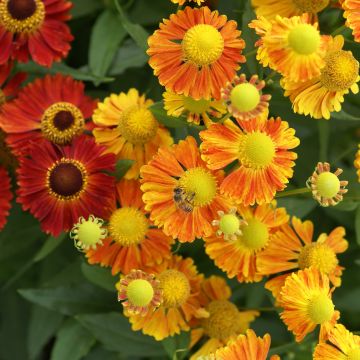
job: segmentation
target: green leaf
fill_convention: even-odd
[[[352,115],[353,114],[348,113],[343,110],[336,112],[331,113],[331,119],[334,119],[342,121],[356,121],[360,122],[360,117]]]
[[[149,36],[149,35],[143,27],[137,24],[132,23],[127,17],[127,16],[120,5],[118,0],[115,0],[115,4],[119,14],[119,16],[123,26],[131,37],[132,37],[138,46],[145,51],[146,51],[148,47],[147,44],[147,40]]]
[[[109,10],[105,10],[98,18],[92,30],[90,42],[89,55],[89,65],[92,74],[101,78],[105,76],[114,58],[120,43],[124,39],[127,34],[118,16]],[[102,81],[96,83],[96,86]]]
[[[122,159],[117,161],[115,169],[115,176],[117,181],[118,181],[122,178],[123,178],[127,171],[131,168],[135,161],[134,160],[126,159]]]
[[[56,337],[56,341],[52,350],[51,356],[51,360],[78,360],[87,354],[96,341],[89,331],[84,328],[77,322],[70,318],[61,328]]]
[[[84,262],[81,266],[82,272],[87,279],[94,284],[104,289],[112,292],[116,291],[115,285],[119,278],[111,275],[111,270],[108,268],[104,268],[97,265],[89,265]]]
[[[171,128],[175,128],[187,126],[187,122],[184,118],[178,117],[168,116],[166,111],[163,106],[163,102],[161,101],[155,103],[148,108],[159,122],[167,127]]]
[[[187,354],[189,350],[190,338],[190,333],[188,332],[182,332],[178,335],[173,336],[165,339],[161,342],[163,347],[171,360],[176,359],[176,360],[180,360],[184,359]]]
[[[279,198],[277,201],[277,206],[280,207],[285,207],[287,211],[290,215],[300,217],[298,218],[303,218],[308,215],[311,211],[315,209],[317,205],[317,202],[311,198],[311,199],[289,198]]]
[[[71,10],[72,19],[74,19],[92,14],[99,10],[103,8],[103,3],[99,0],[71,0],[74,5],[72,9]]]
[[[358,206],[355,217],[355,227],[357,243],[360,245],[360,205],[358,205]]]
[[[46,239],[42,247],[41,248],[36,254],[33,259],[33,262],[38,262],[42,260],[47,256],[53,252],[62,242],[67,236],[67,234],[66,233],[62,233],[62,234],[55,238],[56,237],[51,236]]]
[[[108,350],[120,352],[122,355],[131,356],[141,356],[146,357],[163,355],[163,350],[161,344],[155,341],[154,339],[139,332],[132,331],[128,320],[119,312],[100,314],[88,315],[79,315],[75,318],[94,335],[96,339],[102,343]]]

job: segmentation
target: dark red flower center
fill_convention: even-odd
[[[36,9],[36,4],[35,0],[9,0],[7,6],[9,12],[12,17],[13,18],[19,20],[24,20],[30,17],[35,13]]]
[[[83,187],[84,181],[82,171],[75,165],[71,163],[60,163],[52,170],[49,179],[49,185],[52,191],[57,194],[61,196],[71,196],[75,195],[81,191]]]
[[[54,117],[53,124],[58,130],[63,131],[69,128],[73,125],[74,121],[74,117],[72,113],[70,111],[62,110],[63,111],[59,111]]]

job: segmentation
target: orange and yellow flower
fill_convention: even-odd
[[[359,359],[360,355],[360,336],[354,334],[349,331],[341,324],[336,324],[334,328],[330,333],[328,338],[328,342],[319,343],[316,347],[314,352],[313,359],[316,360],[355,360]]]
[[[221,192],[246,206],[256,204],[270,203],[277,191],[281,191],[285,188],[289,178],[293,176],[292,168],[295,164],[294,160],[297,158],[297,154],[289,150],[299,146],[299,139],[294,136],[295,130],[289,127],[288,123],[278,118],[265,121],[259,118],[239,122],[240,128],[235,125],[232,121],[228,120],[221,124],[215,124],[205,131],[200,132],[200,136],[203,141],[201,145],[202,158],[206,161],[208,167],[213,170],[222,169],[236,160],[238,165],[224,180],[221,185]]]
[[[259,205],[256,208],[240,206],[238,208],[238,214],[224,215],[220,221],[219,227],[222,232],[227,233],[236,218],[242,218],[243,222],[240,228],[240,235],[236,235],[235,240],[225,240],[224,235],[220,236],[215,235],[204,239],[206,252],[219,268],[227,273],[228,278],[237,277],[238,281],[245,282],[261,281],[263,276],[257,271],[256,260],[257,256],[272,243],[272,239],[278,228],[288,222],[289,218],[284,207],[276,209],[276,203]],[[226,215],[229,219],[224,219]],[[235,228],[239,229],[239,225]]]
[[[96,126],[93,130],[93,133],[97,142],[107,147],[107,151],[115,153],[118,159],[127,159],[134,160],[133,166],[129,169],[125,175],[125,179],[135,179],[139,177],[139,171],[140,167],[148,162],[156,152],[160,146],[172,146],[173,140],[168,130],[161,126],[148,108],[154,101],[145,98],[145,94],[140,96],[137,90],[133,88],[126,93],[112,94],[99,104],[93,115],[93,120]]]
[[[342,6],[344,10],[345,10],[343,15],[346,19],[346,24],[353,32],[353,34],[355,41],[360,42],[360,0],[343,0],[342,2]]]
[[[171,0],[172,3],[177,4],[181,6],[185,4],[186,1],[195,3],[199,6],[201,6],[202,2],[207,1],[205,0]]]
[[[86,254],[89,264],[100,264],[103,266],[111,267],[113,275],[119,272],[127,274],[134,269],[142,269],[146,266],[150,266],[161,263],[165,259],[170,258],[172,239],[164,234],[160,229],[155,228],[145,212],[139,182],[136,180],[127,180],[123,179],[116,185],[117,195],[117,200],[120,206],[112,210],[107,227],[109,237],[103,240],[103,244],[99,244],[95,249],[89,249]]]
[[[160,288],[162,292],[162,303],[155,311],[149,312],[144,316],[140,315],[133,315],[125,310],[125,315],[129,317],[130,322],[134,331],[141,330],[144,334],[152,336],[159,341],[184,331],[189,331],[191,321],[208,315],[206,311],[201,307],[200,290],[201,284],[203,280],[203,275],[198,273],[193,261],[191,258],[183,258],[180,256],[174,256],[169,260],[165,260],[162,264],[153,266],[150,271],[155,274],[157,279],[160,283]]]
[[[360,144],[358,145],[359,149],[356,154],[355,156],[354,165],[357,172],[358,180],[359,183],[360,181]]]
[[[312,266],[328,276],[332,284],[337,287],[341,285],[341,278],[343,267],[339,266],[338,261],[337,254],[343,253],[348,248],[348,243],[344,238],[346,230],[342,227],[336,227],[329,235],[322,233],[315,242],[313,238],[314,227],[312,222],[308,220],[303,222],[299,219],[293,216],[292,221],[292,227],[286,223],[279,231],[275,233],[268,247],[261,253],[257,257],[257,266],[259,273],[265,275],[285,273],[274,278],[267,282],[265,286],[278,299],[282,287],[290,272],[300,269],[305,269]]]
[[[190,136],[170,148],[160,148],[158,152],[149,163],[141,168],[143,199],[146,205],[145,209],[150,212],[150,218],[156,226],[163,228],[164,233],[178,239],[181,242],[191,242],[198,238],[209,236],[214,232],[211,222],[216,218],[217,211],[228,211],[231,205],[230,201],[219,194],[219,186],[223,179],[223,171],[210,171],[202,159],[195,139]]]
[[[207,304],[205,308],[208,312],[209,316],[200,320],[200,327],[196,327],[192,332],[192,337],[191,346],[192,346],[203,336],[209,337],[202,347],[191,356],[190,360],[195,360],[202,356],[207,356],[224,346],[231,340],[236,339],[237,335],[245,333],[254,319],[259,316],[259,312],[254,310],[244,311],[239,311],[235,304],[230,301],[231,291],[224,278],[217,276],[211,276],[202,283],[201,291],[204,298],[204,302]]]
[[[245,46],[245,42],[240,37],[241,33],[237,28],[237,23],[231,20],[227,21],[226,15],[221,15],[216,11],[211,12],[208,7],[194,8],[186,7],[162,22],[160,26],[148,40],[149,48],[147,52],[150,57],[149,62],[160,82],[166,89],[175,93],[190,96],[195,99],[221,99],[220,90],[227,82],[232,80],[239,68],[239,63],[245,62],[245,57],[240,53]]]
[[[351,51],[342,50],[344,43],[344,38],[340,35],[334,38],[328,37],[328,49],[325,58],[325,66],[322,68],[320,76],[304,82],[295,82],[283,77],[281,84],[285,91],[284,95],[289,97],[293,105],[293,111],[300,114],[309,115],[317,120],[322,118],[329,119],[332,111],[341,111],[341,104],[344,100],[344,95],[348,94],[350,90],[356,94],[360,91],[357,83],[360,79],[359,74],[359,63],[354,57]]]

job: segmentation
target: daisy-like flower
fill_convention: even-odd
[[[162,291],[160,287],[160,281],[156,279],[155,275],[147,273],[141,270],[137,270],[133,269],[128,275],[122,276],[120,280],[116,285],[118,292],[118,300],[121,301],[124,308],[129,315],[140,315],[144,316],[149,312],[154,311],[159,307],[163,300],[162,295]]]
[[[215,351],[219,348],[224,346],[231,340],[236,339],[237,335],[245,333],[249,327],[251,322],[259,315],[258,311],[251,310],[247,311],[239,311],[235,304],[229,301],[231,294],[231,289],[226,283],[225,279],[217,276],[211,276],[202,283],[201,294],[205,297],[206,309],[210,315],[200,320],[200,327],[195,328],[192,332],[192,338],[191,347],[202,337],[205,336],[209,338],[201,347],[198,351],[191,356],[190,360],[195,360],[202,356],[207,356]]]
[[[337,287],[341,285],[341,278],[343,267],[339,266],[338,261],[337,254],[343,253],[348,248],[348,243],[344,238],[346,230],[342,227],[338,227],[331,231],[329,235],[322,233],[315,242],[313,238],[314,227],[312,222],[308,220],[303,222],[299,219],[293,216],[292,221],[292,227],[286,223],[279,231],[275,233],[268,247],[261,253],[257,257],[257,267],[260,274],[267,275],[276,274],[285,272],[285,274],[277,276],[266,283],[265,287],[271,291],[276,298],[278,299],[281,288],[290,272],[311,267],[315,268],[329,277],[333,285]]]
[[[322,68],[320,76],[304,82],[293,82],[284,77],[280,82],[285,91],[284,95],[289,97],[293,105],[294,112],[310,116],[317,119],[323,118],[330,119],[330,113],[334,111],[341,111],[341,104],[344,100],[344,95],[349,93],[350,90],[357,95],[359,88],[357,83],[359,80],[359,63],[350,51],[341,50],[344,44],[344,38],[340,35],[334,38],[328,37],[328,49],[325,58],[325,66]]]
[[[0,230],[5,226],[7,217],[9,215],[9,211],[11,207],[11,201],[13,197],[11,190],[10,178],[7,172],[4,168],[0,166]]]
[[[102,218],[106,218],[114,201],[115,188],[114,183],[114,178],[104,173],[115,171],[115,156],[111,154],[103,154],[104,147],[97,145],[92,139],[84,135],[75,139],[70,146],[59,147],[47,141],[43,141],[39,144],[34,144],[30,150],[28,156],[20,158],[20,166],[17,171],[19,188],[17,201],[22,204],[23,210],[28,210],[41,222],[41,226],[44,232],[57,236],[63,231],[69,231],[81,216],[88,217],[91,213]]]
[[[90,249],[86,255],[90,264],[99,264],[112,268],[112,274],[116,274],[120,272],[127,274],[133,269],[142,269],[146,266],[149,266],[160,263],[165,259],[171,257],[171,247],[172,239],[164,234],[160,229],[155,228],[146,215],[139,182],[136,180],[129,180],[123,179],[116,186],[119,207],[112,210],[107,227],[109,236],[95,249]]]
[[[280,316],[290,331],[294,333],[297,342],[301,342],[306,335],[314,330],[320,324],[320,329],[319,340],[323,341],[327,339],[328,335],[333,328],[340,316],[340,313],[334,309],[334,305],[331,298],[332,294],[329,284],[329,278],[314,267],[311,267],[288,276],[282,289],[279,301],[279,305],[284,309]]]
[[[263,16],[269,19],[275,18],[278,15],[289,18],[293,16],[299,16],[305,13],[310,13],[314,19],[317,13],[321,11],[327,7],[329,3],[329,0],[251,0],[252,4],[255,8],[255,11],[258,16]]]
[[[152,336],[159,341],[184,331],[190,331],[189,323],[194,319],[209,315],[201,306],[200,301],[200,288],[203,276],[197,272],[196,266],[191,258],[183,258],[180,256],[174,256],[169,260],[165,260],[162,264],[154,266],[151,270],[155,275],[160,284],[160,288],[162,292],[162,303],[155,311],[149,312],[144,316],[140,315],[133,315],[125,310],[125,315],[129,317],[130,322],[134,331],[141,330],[145,334]]]
[[[236,76],[231,83],[228,83],[225,88],[222,89],[222,99],[226,102],[228,111],[238,120],[248,120],[252,118],[259,117],[266,112],[266,116],[271,95],[262,94],[262,89],[266,86],[265,81],[260,81],[257,75],[252,76],[248,82],[246,79],[246,75],[241,73],[240,77]]]
[[[104,239],[107,235],[107,229],[103,227],[104,220],[98,218],[93,215],[90,215],[87,220],[81,216],[79,219],[78,223],[75,224],[70,232],[70,238],[74,240],[75,247],[82,251],[82,250],[95,249],[98,244],[102,244]]]
[[[236,240],[226,240],[224,235],[218,236],[215,235],[204,239],[206,252],[219,268],[227,273],[228,278],[236,277],[241,282],[247,282],[260,281],[263,276],[259,274],[256,265],[256,259],[266,247],[272,243],[274,234],[278,230],[280,226],[288,222],[289,218],[284,207],[276,209],[276,202],[271,204],[266,204],[260,205],[255,208],[240,206],[238,208],[238,215],[234,214],[229,215],[233,218],[226,222],[220,221],[219,228],[224,234],[229,231],[231,227],[234,229],[235,218],[243,218],[242,224],[239,228],[242,234],[237,235],[236,230],[233,234]]]
[[[213,359],[216,360],[266,360],[270,348],[271,338],[269,334],[265,334],[263,338],[257,337],[254,331],[248,328],[245,335],[243,334],[239,335],[236,339],[232,341],[226,346],[217,350],[214,355]],[[270,360],[280,360],[280,358],[277,354],[270,357]]]
[[[207,1],[205,0],[171,0],[172,3],[177,4],[181,6],[184,5],[186,1],[187,1],[191,3],[195,3],[199,6],[201,6],[202,2]]]
[[[355,41],[360,42],[360,0],[345,0],[343,1],[342,2],[342,6],[344,10],[345,10],[343,15],[346,19],[346,24],[353,32],[353,34]]]
[[[0,66],[0,108],[7,100],[11,99],[16,96],[19,90],[21,84],[26,78],[26,73],[17,73],[14,77],[10,78],[12,67],[12,63],[10,62]]]
[[[234,161],[238,162],[238,167],[228,175],[221,184],[221,191],[243,205],[270,203],[277,191],[283,190],[293,174],[294,161],[297,157],[296,153],[289,151],[299,145],[299,139],[294,136],[295,130],[289,127],[288,123],[279,118],[266,121],[259,118],[255,118],[239,122],[240,128],[228,119],[223,124],[215,124],[205,131],[199,132],[202,140],[201,149],[202,157],[206,162],[208,167],[213,170],[222,169]]]
[[[220,99],[220,89],[225,86],[227,82],[232,80],[239,68],[239,63],[246,61],[245,57],[240,53],[245,46],[245,42],[240,38],[241,32],[237,30],[237,23],[231,20],[227,21],[226,15],[221,15],[216,11],[212,11],[207,7],[193,9],[187,6],[185,10],[181,10],[167,18],[148,40],[149,48],[147,52],[150,57],[149,64],[154,69],[154,73],[159,79],[160,84],[170,91],[197,99]]]
[[[359,149],[356,154],[355,157],[354,164],[355,168],[357,171],[358,180],[360,183],[360,144],[358,145]]]
[[[99,104],[93,115],[93,120],[96,126],[93,131],[95,137],[97,142],[107,147],[107,151],[115,153],[118,159],[130,159],[136,161],[125,175],[125,179],[136,179],[139,175],[139,170],[141,166],[147,163],[161,146],[166,147],[172,145],[173,140],[168,130],[159,124],[148,108],[154,101],[145,98],[145,94],[140,96],[137,90],[132,88],[126,93],[112,94]]]
[[[339,175],[342,174],[343,170],[338,168],[333,174],[330,170],[330,163],[323,163],[319,162],[315,168],[314,172],[307,182],[307,186],[312,190],[313,197],[323,207],[334,206],[343,200],[343,194],[347,193],[348,190],[346,188],[348,181],[342,180],[341,182],[339,179]]]
[[[41,79],[37,79],[32,83],[23,88],[19,93],[17,99],[4,105],[0,114],[0,127],[8,134],[7,138],[7,142],[16,155],[26,154],[33,143],[37,142],[41,139],[46,139],[55,144],[61,145],[68,144],[77,136],[83,132],[85,125],[85,119],[91,117],[93,111],[96,106],[96,101],[85,95],[83,83],[72,79],[71,77],[59,74],[54,76],[47,76]]]
[[[53,61],[59,61],[67,56],[71,47],[70,43],[73,39],[69,28],[65,22],[70,19],[70,15],[69,11],[72,6],[71,2],[64,0],[2,0],[0,3],[0,45],[1,49],[0,60],[0,64],[4,64],[11,59],[15,59],[22,62],[27,62],[30,58],[39,64],[43,66],[51,67]]]
[[[207,127],[212,123],[211,117],[219,118],[226,113],[226,107],[222,101],[199,99],[201,100],[196,100],[188,96],[176,94],[170,91],[166,91],[163,95],[164,101],[164,109],[167,110],[167,114],[170,116],[178,117],[182,115],[185,115],[187,122],[192,123],[199,125],[202,120]]]
[[[256,32],[261,36],[261,40],[257,43],[259,47],[257,58],[264,66],[269,66],[286,77],[289,81],[300,82],[311,79],[320,75],[321,68],[325,66],[324,58],[326,53],[327,37],[322,37],[319,32],[317,23],[311,25],[308,14],[304,14],[302,17],[296,16],[289,18],[284,18],[277,16],[264,27],[263,23],[265,19],[256,20],[249,24],[250,27],[255,28]]]
[[[355,335],[349,331],[341,324],[336,324],[333,330],[330,332],[327,343],[323,342],[318,344],[315,349],[313,357],[314,360],[358,360],[360,357],[360,336]]]
[[[214,232],[211,222],[217,217],[217,211],[228,211],[232,205],[229,200],[219,194],[219,185],[223,179],[223,172],[209,170],[204,161],[202,161],[196,140],[192,137],[188,137],[170,148],[160,148],[158,154],[146,165],[141,168],[143,199],[146,205],[145,209],[150,212],[150,218],[157,226],[162,227],[165,233],[182,242],[191,242],[198,238],[209,236]]]

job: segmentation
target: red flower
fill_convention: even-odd
[[[33,146],[30,151],[30,156],[20,158],[20,166],[17,171],[19,188],[17,201],[22,204],[23,210],[28,210],[41,222],[42,230],[57,237],[62,231],[69,231],[81,215],[86,218],[91,214],[97,217],[107,218],[110,210],[114,206],[115,196],[115,183],[114,178],[104,173],[114,171],[115,165],[115,154],[103,154],[105,148],[96,144],[92,138],[81,136],[74,140],[73,145],[61,147],[54,145],[47,141],[43,141]]]
[[[0,230],[4,227],[6,223],[6,219],[9,214],[9,210],[11,206],[10,202],[13,196],[11,191],[10,188],[11,187],[10,183],[10,179],[8,174],[6,170],[2,167],[0,167]]]
[[[26,73],[18,73],[10,79],[10,75],[12,68],[12,63],[10,62],[0,66],[0,107],[8,100],[6,99],[16,96],[19,90],[21,83],[26,79]]]

